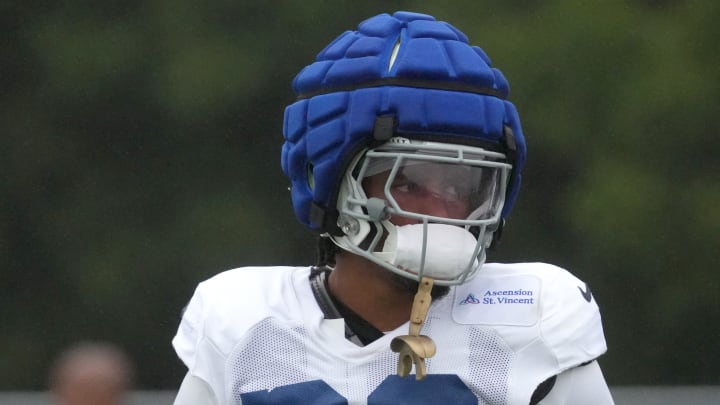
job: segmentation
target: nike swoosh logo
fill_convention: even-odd
[[[579,286],[578,285],[578,290],[579,290],[583,298],[589,303],[591,302],[592,298],[592,294],[590,290],[589,286],[586,282],[585,285],[585,290],[584,290]]]

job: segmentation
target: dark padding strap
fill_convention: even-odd
[[[309,279],[311,288],[317,302],[324,315],[324,319],[339,319],[343,317],[334,302],[326,286],[326,279],[329,269],[321,267],[312,267]],[[365,346],[354,332],[350,328],[346,321],[345,326],[345,337],[352,342],[360,346]]]
[[[533,393],[531,398],[530,405],[536,405],[548,395],[554,386],[556,381],[556,376],[552,376],[538,385],[537,389]]]

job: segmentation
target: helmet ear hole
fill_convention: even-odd
[[[488,245],[488,250],[495,251],[497,248],[497,246],[500,242],[505,224],[505,219],[501,219],[497,224],[495,229],[493,230],[492,235],[492,239],[489,246]]]
[[[497,246],[500,241],[505,223],[505,219],[501,218],[496,224],[490,226],[485,230],[484,235],[490,235],[490,242],[486,249],[494,251],[497,247]],[[467,229],[477,240],[480,236],[481,230],[479,226],[472,226]]]
[[[314,166],[311,162],[307,162],[306,170],[307,184],[310,190],[314,190],[315,186],[314,171]]]

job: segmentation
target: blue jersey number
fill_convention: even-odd
[[[477,404],[477,399],[468,387],[455,375],[429,375],[422,381],[416,381],[413,375],[403,378],[393,375],[388,377],[368,396],[368,405],[380,405],[391,404],[395,405],[410,404],[416,405],[443,404]],[[309,404],[314,405],[347,405],[348,401],[322,380],[314,380],[275,388],[269,391],[265,390],[241,394],[242,405],[248,405]]]

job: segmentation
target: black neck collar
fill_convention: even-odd
[[[360,346],[364,346],[376,340],[385,334],[368,322],[333,296],[328,287],[327,283],[329,272],[332,271],[328,266],[322,267],[314,267],[311,269],[310,280],[311,288],[320,308],[323,312],[325,319],[344,319],[345,323],[345,338]]]

